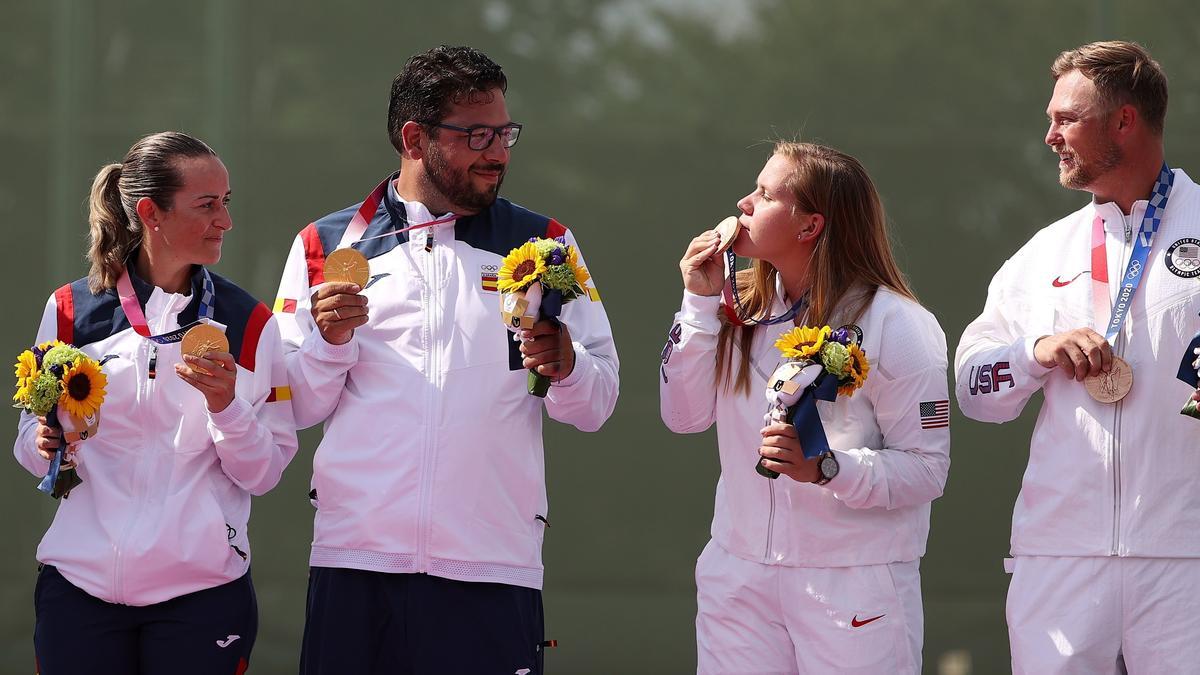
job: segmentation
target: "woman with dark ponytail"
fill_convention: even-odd
[[[48,300],[36,340],[70,342],[101,363],[107,376],[107,392],[96,434],[79,444],[71,461],[82,481],[63,500],[36,553],[41,569],[35,592],[35,648],[41,675],[108,673],[115,675],[244,674],[257,630],[257,608],[251,577],[247,532],[251,497],[273,488],[297,447],[278,329],[270,311],[237,286],[206,269],[220,260],[223,237],[231,228],[228,172],[211,147],[185,134],[165,131],[138,140],[120,163],[102,166],[93,183],[90,202],[90,275],[57,289]],[[63,434],[44,419],[22,414],[14,454],[34,475],[45,475]],[[207,350],[183,353],[184,334],[198,326],[223,332],[228,345],[214,339]]]

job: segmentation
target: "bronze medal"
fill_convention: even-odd
[[[733,216],[729,216],[721,221],[715,228],[720,237],[718,246],[714,255],[718,255],[725,252],[733,243],[740,231],[740,225],[737,217]]]
[[[202,323],[189,329],[184,335],[181,341],[181,354],[204,358],[211,352],[228,352],[230,347],[228,339],[224,333],[213,325]],[[199,367],[192,366],[194,370],[210,376],[212,374]]]
[[[1130,392],[1133,382],[1133,372],[1131,366],[1124,360],[1114,355],[1110,372],[1102,372],[1095,376],[1088,376],[1084,381],[1084,385],[1090,396],[1099,402],[1109,404],[1122,400]]]
[[[365,256],[357,250],[352,248],[340,248],[326,256],[324,274],[326,282],[346,282],[356,284],[361,288],[365,288],[370,276],[369,262]]]

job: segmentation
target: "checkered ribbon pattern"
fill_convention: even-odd
[[[1161,223],[1162,214],[1165,209],[1169,193],[1173,183],[1173,175],[1166,163],[1164,163],[1151,195],[1144,217],[1144,222],[1149,221],[1150,228],[1143,227],[1139,234],[1139,243],[1143,246],[1149,247],[1153,237]]]
[[[1174,175],[1164,161],[1151,194],[1138,235],[1137,241],[1131,254],[1126,270],[1121,279],[1116,301],[1113,306],[1105,333],[1106,340],[1112,345],[1129,312],[1133,298],[1143,278],[1153,238],[1159,228],[1167,206],[1168,197],[1173,184]],[[1097,282],[1094,269],[1093,280]],[[1094,289],[1094,303],[1096,293]]]
[[[203,285],[199,308],[199,315],[208,319],[212,319],[214,315],[214,286],[211,277],[206,268],[203,272]]]

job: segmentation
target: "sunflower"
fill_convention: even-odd
[[[574,274],[576,283],[580,289],[586,288],[585,284],[590,278],[590,274],[587,269],[579,264],[579,257],[577,248],[573,246],[568,246],[568,263],[570,268]]]
[[[546,270],[546,266],[533,243],[527,242],[520,247],[512,250],[503,260],[498,275],[497,287],[500,292],[511,292],[523,290],[536,281]]]
[[[30,350],[26,350],[19,355],[15,368],[15,373],[17,380],[17,390],[13,397],[14,401],[21,402],[27,400],[33,383],[39,374],[36,355]]]
[[[65,370],[62,379],[63,391],[58,403],[70,414],[79,418],[91,417],[99,410],[104,398],[107,379],[97,362],[85,357],[78,359]]]
[[[856,390],[862,387],[870,369],[870,365],[865,353],[857,344],[850,344],[848,348],[850,358],[846,365],[845,384],[838,388],[839,394],[850,396]]]
[[[776,341],[775,345],[784,357],[792,359],[801,358],[810,359],[819,353],[824,341],[831,331],[828,326],[824,326],[819,329],[806,326],[795,328],[785,333]]]

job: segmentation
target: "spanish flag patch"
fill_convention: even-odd
[[[481,265],[481,286],[482,290],[490,292],[498,292],[498,266],[494,265]]]
[[[270,393],[265,402],[290,401],[292,397],[291,391],[289,386],[281,386],[277,387],[272,387]]]
[[[294,299],[283,298],[281,297],[276,299],[273,308],[273,313],[296,313],[297,301]]]

